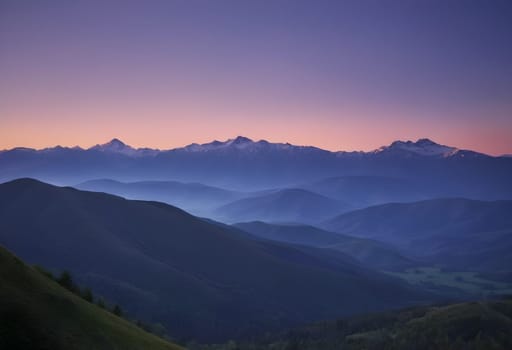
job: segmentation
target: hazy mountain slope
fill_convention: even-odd
[[[369,239],[363,239],[355,237],[327,231],[312,226],[302,225],[293,225],[269,224],[262,222],[248,222],[233,225],[256,236],[265,239],[304,245],[335,250],[341,252],[350,256],[364,264],[373,268],[382,270],[399,269],[413,266],[415,263],[401,254],[391,246]]]
[[[348,210],[348,205],[342,202],[308,191],[300,189],[285,189],[273,191],[267,194],[241,199],[220,207],[215,211],[215,215],[220,219],[229,222],[257,220],[275,222],[295,222],[308,223],[317,222],[332,216],[335,213]]]
[[[438,196],[435,188],[425,188],[424,184],[415,182],[410,179],[397,178],[381,176],[340,176],[325,179],[301,185],[302,188],[327,196],[350,203],[354,207],[360,208],[372,205],[394,202],[405,202],[431,198]]]
[[[387,308],[425,300],[425,297],[396,279],[373,272],[339,258],[339,254],[329,259],[311,249],[311,253],[279,243],[256,241],[245,236],[199,219],[171,206],[155,202],[131,201],[110,195],[52,186],[32,180],[23,179],[0,185],[0,242],[30,263],[37,263],[52,269],[69,269],[85,285],[91,286],[98,293],[124,306],[129,313],[152,322],[162,322],[173,336],[207,339],[221,339],[337,315]]]
[[[181,208],[196,215],[210,215],[212,209],[242,197],[242,193],[222,189],[197,183],[182,183],[175,181],[146,181],[126,183],[105,179],[86,181],[73,187],[84,190],[109,193],[121,196],[130,199],[153,200],[167,203]]]
[[[510,269],[512,260],[507,252],[512,248],[512,201],[495,201],[489,202],[461,199],[438,199],[411,203],[401,203],[380,205],[342,214],[324,224],[325,228],[347,234],[389,242],[417,255],[429,256],[434,261],[446,263],[452,266],[486,270],[495,269],[501,270]]]
[[[258,350],[268,349],[283,350],[290,349],[313,350],[321,349],[328,350],[392,349],[401,350],[415,349],[419,350],[442,349],[487,349],[506,350],[512,348],[512,300],[504,300],[466,303],[438,306],[409,308],[402,310],[323,322],[291,330],[285,333],[270,335],[252,342],[238,342],[237,349],[243,350]],[[226,349],[221,346],[191,346],[189,350],[205,350]]]
[[[114,315],[86,301],[66,290],[55,282],[21,261],[0,246],[0,349],[46,349],[50,350],[111,349],[141,350],[146,349],[180,349],[180,348],[144,331],[125,320]]]

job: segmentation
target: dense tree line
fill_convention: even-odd
[[[397,311],[374,314],[319,323],[313,325],[276,334],[267,334],[249,341],[230,342],[214,345],[188,344],[189,350],[318,350],[351,350],[360,349],[375,350],[408,349],[425,350],[442,349],[465,350],[503,350],[512,349],[512,299],[486,302],[440,306],[418,307]]]

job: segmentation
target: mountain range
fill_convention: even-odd
[[[165,150],[146,148],[135,148],[116,138],[115,138],[104,144],[98,144],[89,148],[85,149],[78,146],[72,147],[65,147],[59,146],[47,148],[40,150],[22,147],[1,151],[6,152],[18,150],[33,151],[48,153],[61,150],[88,151],[94,151],[114,154],[115,153],[133,157],[155,156],[160,153],[173,152],[188,152],[192,153],[197,152],[201,153],[210,152],[231,152],[234,150],[251,152],[254,153],[260,151],[296,151],[300,150],[312,152],[325,152],[334,153],[339,155],[354,154],[380,154],[401,153],[409,155],[444,157],[465,157],[469,155],[478,156],[488,156],[486,154],[465,150],[461,150],[455,147],[447,146],[438,144],[428,139],[420,139],[415,142],[411,141],[396,141],[388,146],[383,146],[373,151],[368,152],[356,151],[351,152],[343,151],[331,152],[312,146],[299,146],[286,143],[272,143],[265,140],[254,141],[244,136],[237,136],[236,138],[225,140],[227,141],[214,141],[202,144],[193,143],[183,147]]]
[[[81,284],[91,286],[96,293],[123,306],[129,314],[152,323],[162,323],[171,335],[178,339],[221,340],[321,319],[390,308],[433,300],[433,296],[392,277],[373,270],[340,251],[274,241],[253,239],[239,229],[197,218],[175,207],[157,202],[130,200],[108,194],[82,191],[66,187],[57,187],[28,179],[20,179],[0,185],[0,243],[29,263],[42,265],[53,271],[70,270]]]
[[[508,179],[512,177],[512,159],[508,157],[494,157],[476,152],[438,144],[427,139],[415,141],[398,141],[370,152],[332,152],[309,146],[297,146],[286,143],[271,143],[263,140],[253,141],[243,136],[222,142],[216,141],[204,144],[192,144],[185,147],[168,150],[160,150],[143,148],[135,149],[115,139],[105,144],[92,147],[88,149],[57,147],[40,150],[24,148],[16,148],[0,152],[0,182],[22,177],[31,177],[57,184],[73,185],[96,179],[109,179],[127,182],[156,180],[188,182],[197,182],[207,185],[218,186],[231,190],[251,191],[272,188],[297,187],[335,177],[372,177],[378,181],[387,178],[403,181],[419,193],[413,200],[441,197],[467,197],[477,199],[505,199],[512,196],[512,185]]]

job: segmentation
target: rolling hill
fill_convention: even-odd
[[[492,272],[499,271],[511,271],[512,259],[509,252],[512,247],[512,201],[479,201],[460,199],[439,199],[408,203],[395,203],[375,206],[339,215],[323,224],[323,228],[355,236],[373,239],[395,245],[407,254],[421,257],[431,262],[453,268]]]
[[[120,349],[133,350],[152,349],[157,350],[178,350],[182,348],[144,331],[127,321],[84,300],[65,289],[49,278],[26,264],[0,246],[0,349],[69,350],[83,350],[87,349],[108,350]]]
[[[248,222],[233,225],[260,238],[271,240],[335,250],[352,257],[361,263],[372,268],[382,270],[401,270],[415,265],[416,263],[410,259],[402,255],[394,248],[381,242],[368,239],[364,239],[337,233],[326,231],[312,226],[302,225],[269,224],[262,222]]]
[[[155,201],[164,202],[181,208],[195,215],[209,216],[213,209],[242,197],[242,193],[222,189],[197,183],[183,183],[175,181],[144,181],[127,183],[106,179],[98,179],[89,181],[73,186],[78,189],[92,191],[109,193],[131,199],[151,200]]]
[[[95,292],[123,306],[129,314],[151,323],[162,323],[173,337],[183,339],[220,340],[320,319],[390,308],[431,300],[431,296],[425,294],[397,279],[367,269],[338,253],[328,257],[314,248],[301,247],[297,249],[288,244],[250,239],[244,234],[197,218],[179,209],[162,203],[130,200],[102,193],[88,192],[53,186],[29,179],[21,179],[0,185],[0,243],[28,262],[39,264],[53,270],[70,270],[81,284],[92,287]]]
[[[350,203],[353,208],[361,208],[384,203],[395,202],[408,202],[437,197],[440,195],[436,192],[436,188],[425,188],[424,184],[410,179],[398,178],[386,176],[341,176],[328,178],[301,185],[300,187],[326,196]]]
[[[220,207],[214,211],[215,216],[220,220],[226,222],[256,221],[312,223],[321,221],[333,216],[333,214],[348,210],[349,206],[344,203],[306,190],[298,189],[282,189],[260,195],[238,200]]]

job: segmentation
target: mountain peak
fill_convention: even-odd
[[[131,146],[127,145],[123,142],[117,138],[113,138],[112,140],[104,144],[99,144],[92,147],[90,148],[94,150],[95,150],[111,152],[115,152],[122,153],[128,151],[134,150]]]
[[[234,139],[229,140],[226,142],[230,142],[232,144],[241,144],[253,142],[254,141],[246,137],[242,136],[238,136]]]
[[[245,149],[250,146],[256,143],[252,140],[243,136],[238,136],[235,138],[229,139],[225,141],[220,141],[216,140],[210,143],[200,144],[194,143],[187,146],[184,149],[188,151],[205,151],[222,150],[226,150],[234,148],[239,149]]]
[[[88,149],[91,150],[98,151],[111,154],[121,154],[127,156],[133,157],[144,156],[152,156],[156,155],[159,151],[154,149],[145,148],[141,148],[137,149],[130,146],[126,144],[118,138],[113,138],[112,140],[106,143],[102,144],[98,144]]]
[[[421,138],[416,141],[416,144],[427,145],[439,145],[439,144],[427,138]]]
[[[409,140],[407,141],[400,141],[402,140],[395,141],[388,146],[381,147],[381,148],[375,151],[375,153],[388,152],[398,152],[421,155],[426,156],[436,156],[447,157],[455,154],[458,150],[457,148],[443,145],[437,143],[427,138],[422,138],[414,142]]]
[[[117,138],[113,138],[112,140],[105,144],[106,145],[115,146],[119,146],[123,147],[127,145],[119,139]]]
[[[421,138],[416,141],[416,142],[409,140],[406,141],[398,140],[391,143],[390,147],[404,145],[414,145],[423,147],[432,146],[439,146],[441,145],[427,138]]]

